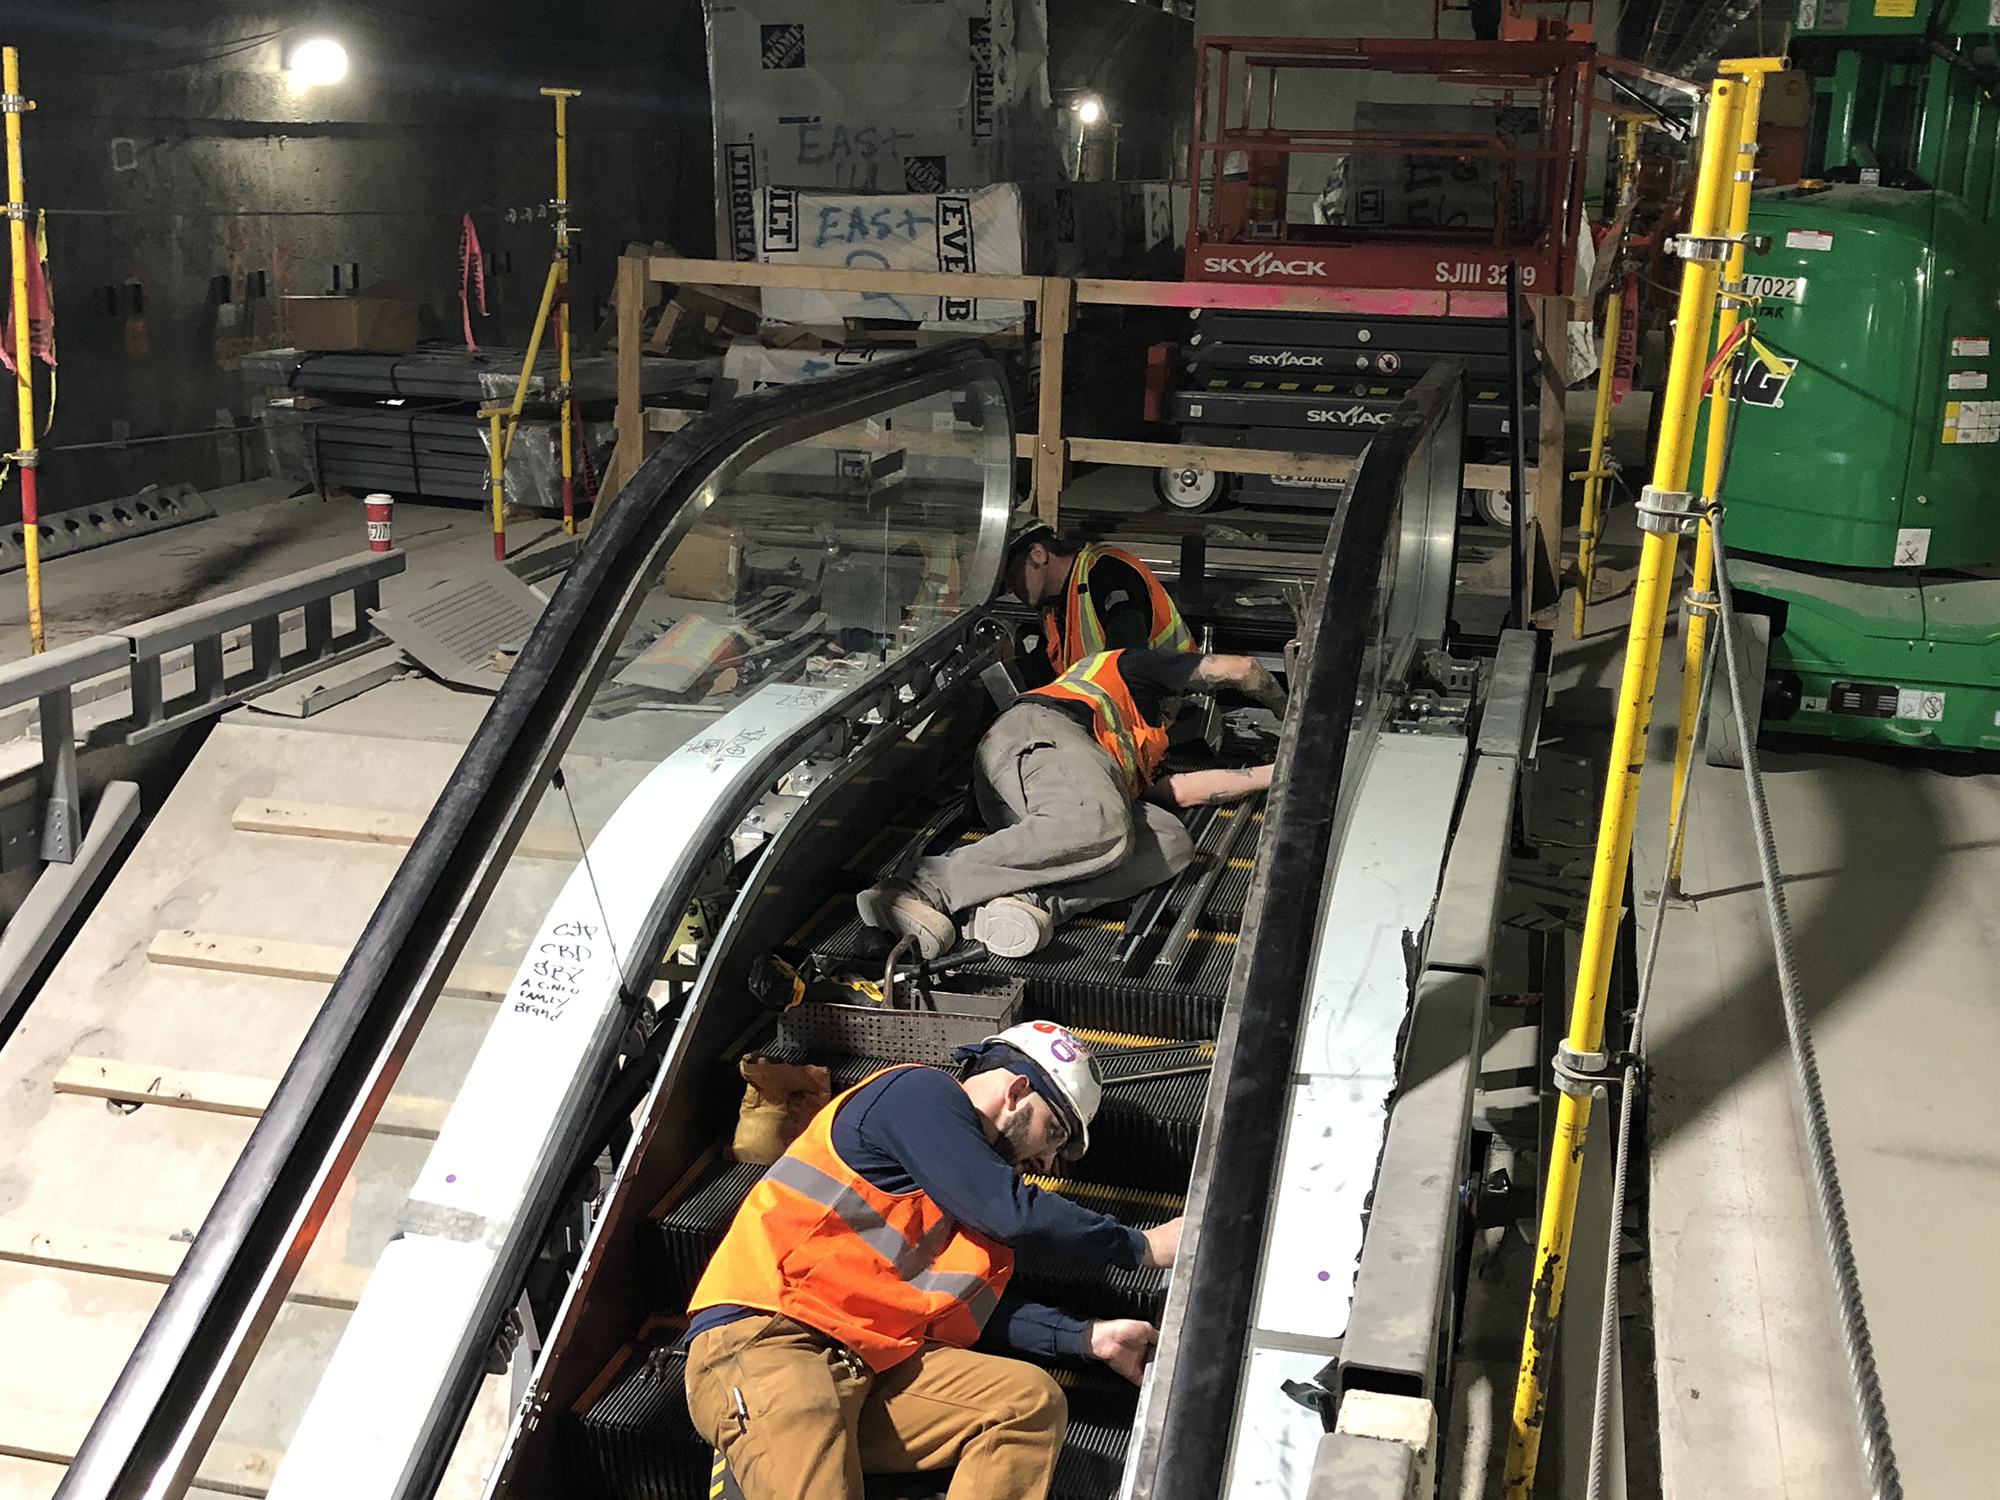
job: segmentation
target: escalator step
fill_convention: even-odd
[[[1086,918],[1067,927],[1049,948],[1027,960],[994,960],[960,972],[1020,978],[1025,982],[1028,1016],[1055,1020],[1074,1029],[1099,1029],[1169,1037],[1212,1037],[1219,1028],[1237,934],[1204,928],[1171,976],[1156,977],[1152,965],[1131,979],[1119,974],[1111,955],[1122,929],[1095,918]],[[889,945],[885,935],[860,923],[850,899],[836,898],[791,943],[819,956],[822,971],[846,968],[878,974]]]
[[[628,1369],[599,1398],[571,1412],[564,1426],[564,1442],[573,1475],[588,1476],[604,1500],[709,1500],[711,1450],[695,1431],[686,1410],[684,1352],[658,1344],[648,1351],[623,1354]]]
[[[600,1396],[567,1415],[563,1441],[571,1475],[587,1479],[600,1500],[710,1500],[714,1453],[695,1431],[686,1411],[684,1352],[657,1341],[651,1347],[622,1354],[623,1369]],[[1049,1494],[1056,1500],[1108,1500],[1117,1492],[1130,1435],[1132,1397],[1106,1384],[1104,1371],[1055,1372],[1071,1402],[1071,1418]],[[950,1476],[942,1471],[933,1476],[870,1475],[867,1484],[869,1500],[943,1492]]]
[[[1071,1419],[1049,1491],[1052,1500],[1107,1500],[1118,1493],[1131,1434],[1130,1422],[1120,1425],[1090,1422]]]
[[[766,1169],[762,1165],[738,1163],[722,1157],[679,1198],[655,1217],[645,1236],[655,1268],[655,1306],[675,1314],[685,1309],[702,1274],[735,1213]]]

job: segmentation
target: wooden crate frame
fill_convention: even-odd
[[[638,466],[648,426],[639,391],[643,314],[649,282],[1009,300],[1033,304],[1040,349],[1036,431],[1017,435],[1017,456],[1032,461],[1034,509],[1052,526],[1060,525],[1059,498],[1071,461],[1145,468],[1186,465],[1228,473],[1346,479],[1356,464],[1351,457],[1280,450],[1137,442],[1067,436],[1064,429],[1061,374],[1067,335],[1079,304],[1389,315],[1504,315],[1505,297],[1471,301],[1463,293],[1393,291],[860,269],[627,255],[619,260],[617,287],[618,370],[617,445],[603,489],[609,497]],[[1538,607],[1560,594],[1563,384],[1558,373],[1566,350],[1567,298],[1530,298],[1544,348],[1540,461],[1526,478],[1536,535],[1535,595]],[[1467,465],[1462,484],[1474,488],[1506,488],[1506,466]]]

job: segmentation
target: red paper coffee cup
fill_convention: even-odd
[[[371,551],[382,552],[392,550],[392,496],[385,493],[373,493],[365,496],[365,502],[369,547]]]

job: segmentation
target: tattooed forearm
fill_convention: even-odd
[[[1206,688],[1231,688],[1282,717],[1286,706],[1286,694],[1273,675],[1253,658],[1246,656],[1209,654],[1203,657],[1194,669],[1193,681]]]
[[[1165,778],[1155,787],[1160,799],[1169,805],[1184,808],[1238,800],[1269,788],[1273,770],[1269,764],[1258,767],[1181,772]]]

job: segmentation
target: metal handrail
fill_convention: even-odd
[[[349,957],[58,1489],[61,1500],[103,1500],[176,1495],[185,1490],[299,1267],[329,1199],[349,1171],[398,1071],[650,587],[656,563],[714,501],[713,474],[774,430],[975,379],[1005,380],[979,344],[962,341],[877,367],[753,394],[710,411],[671,437],[641,466],[600,521],[545,611]],[[982,558],[997,573],[1000,537],[995,529],[990,556]],[[646,955],[627,955],[628,983]]]
[[[403,572],[407,558],[399,549],[381,553],[366,553],[306,570],[162,615],[123,630],[132,654],[132,726],[125,737],[130,744],[154,738],[284,680],[332,664],[371,645],[377,635],[368,616],[380,608],[379,580]],[[192,648],[195,683],[192,692],[170,701],[163,699],[163,656],[182,647]],[[251,664],[233,677],[225,674],[223,635],[246,626],[251,632]],[[305,644],[288,656],[281,651],[280,615],[295,609],[303,611]],[[332,616],[333,600],[342,593],[353,593],[353,628],[336,636]]]
[[[1305,629],[1300,670],[1282,733],[1261,845],[1235,955],[1188,1204],[1183,1259],[1171,1284],[1158,1357],[1142,1407],[1125,1491],[1136,1500],[1208,1500],[1223,1492],[1290,1097],[1292,1069],[1306,1013],[1305,994],[1316,943],[1316,920],[1331,873],[1337,826],[1346,805],[1349,736],[1371,705],[1359,704],[1374,623],[1359,602],[1372,599],[1407,486],[1430,483],[1427,442],[1456,415],[1464,402],[1458,368],[1448,361],[1429,370],[1372,439],[1335,517],[1316,583],[1317,612]]]
[[[81,840],[81,813],[74,730],[75,690],[85,682],[127,669],[131,714],[118,728],[117,742],[138,744],[185,727],[283,681],[332,664],[372,644],[375,634],[369,616],[379,605],[379,580],[405,570],[404,552],[362,553],[229,593],[0,667],[0,711],[38,699],[44,809],[40,857],[48,863],[70,863]],[[170,703],[163,701],[164,655],[192,647],[195,690]],[[251,666],[233,676],[224,676],[225,635],[246,626],[251,632]],[[295,609],[304,611],[305,646],[287,656],[281,652],[280,616]],[[332,601],[344,592],[354,594],[354,626],[337,636],[332,629]]]

